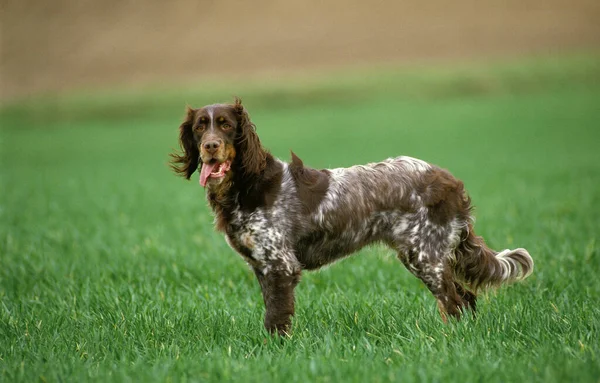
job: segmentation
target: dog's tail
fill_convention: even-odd
[[[475,291],[479,288],[498,287],[503,284],[523,280],[533,272],[534,264],[533,260],[527,250],[520,248],[513,250],[505,250],[501,252],[497,252],[489,248],[481,237],[475,235],[473,231],[472,225],[469,224],[461,241],[455,251],[456,258],[455,271],[457,277],[468,285]]]

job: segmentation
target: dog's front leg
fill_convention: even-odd
[[[296,259],[288,257],[278,258],[276,261],[265,264],[264,267],[254,267],[254,271],[260,284],[266,309],[264,324],[266,329],[271,333],[276,333],[282,336],[289,335],[291,326],[291,318],[294,314],[294,289],[300,279],[301,269]]]

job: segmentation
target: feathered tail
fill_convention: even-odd
[[[456,250],[456,257],[455,272],[458,278],[475,290],[479,288],[498,287],[503,284],[523,280],[533,272],[534,264],[533,260],[528,251],[522,248],[497,252],[489,248],[481,237],[475,235],[472,226],[469,225],[466,238],[461,241]]]

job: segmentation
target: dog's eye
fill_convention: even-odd
[[[198,125],[196,125],[194,129],[197,131],[201,131],[204,130],[205,126],[206,125],[202,123]]]
[[[223,124],[222,127],[223,130],[231,130],[232,128],[232,126],[228,124]]]

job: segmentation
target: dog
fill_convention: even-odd
[[[459,319],[466,310],[476,311],[477,290],[527,278],[533,272],[533,261],[527,250],[521,248],[497,252],[487,247],[483,239],[474,234],[471,202],[462,183],[444,169],[414,158],[403,156],[379,162],[343,168],[317,170],[307,167],[292,151],[290,164],[275,158],[261,144],[254,125],[240,100],[236,98],[233,104],[215,104],[196,109],[188,107],[185,119],[179,128],[180,152],[171,153],[171,166],[176,173],[188,179],[199,169],[199,184],[206,189],[206,197],[214,213],[216,229],[223,233],[230,247],[239,253],[254,271],[260,285],[266,309],[264,325],[269,332],[283,335],[290,334],[291,318],[294,314],[294,289],[299,282],[302,271],[317,269],[351,254],[365,246],[377,242],[387,244],[409,271],[424,283],[436,299],[442,319],[446,323],[448,316]]]

